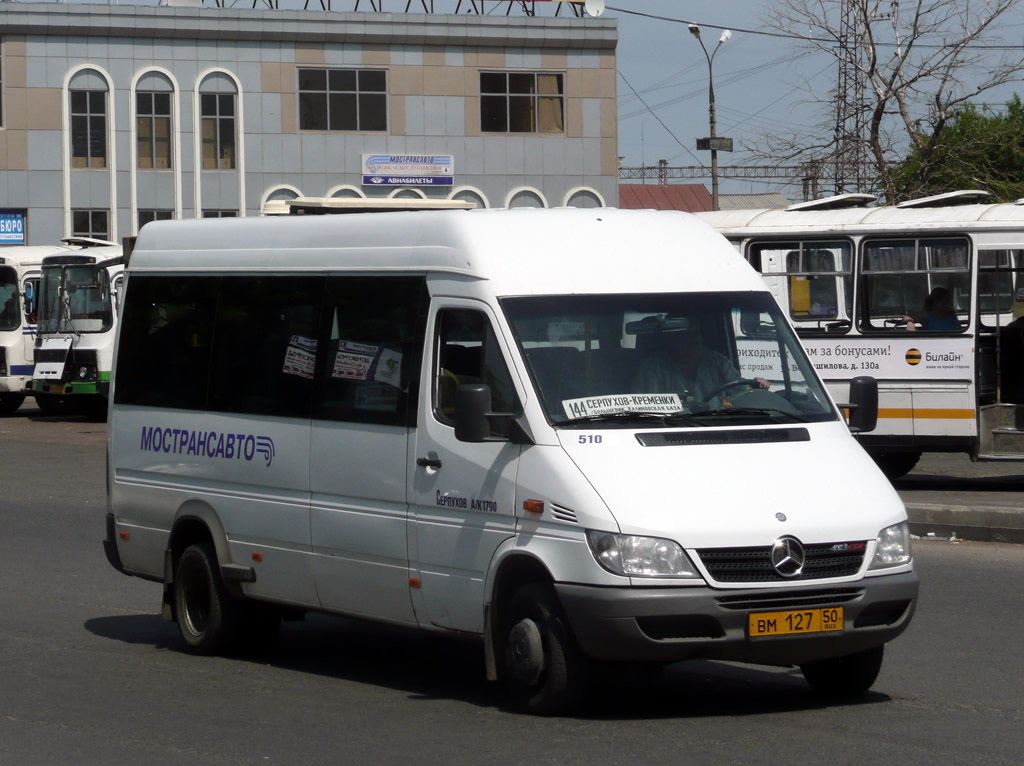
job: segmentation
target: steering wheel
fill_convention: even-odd
[[[745,385],[751,388],[758,388],[759,384],[756,380],[739,378],[728,381],[717,387],[706,395],[706,400],[709,401],[713,398],[719,395],[730,388],[741,385]]]

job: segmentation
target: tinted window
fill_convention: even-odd
[[[324,280],[320,277],[266,276],[222,277],[221,295],[218,304],[211,368],[208,407],[212,411],[309,418],[317,347],[316,337]]]
[[[314,418],[394,425],[415,425],[415,407],[423,342],[427,298],[424,277],[335,277],[328,280],[322,334],[326,351],[320,358]]]
[[[172,279],[140,275],[130,277],[121,320],[122,324],[115,378],[115,403],[199,410],[205,409],[206,387],[209,374],[211,340],[220,279],[215,277],[176,277]]]

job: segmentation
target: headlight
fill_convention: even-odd
[[[904,565],[911,561],[911,545],[909,529],[906,521],[883,529],[879,532],[874,556],[869,569],[873,570]]]
[[[78,376],[80,380],[84,380],[87,378],[89,371],[88,367],[82,366],[78,372]]]
[[[695,578],[700,576],[680,546],[671,540],[657,538],[615,534],[588,529],[587,539],[593,555],[601,566],[614,574],[626,576],[653,577]]]

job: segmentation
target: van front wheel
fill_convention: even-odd
[[[519,588],[508,602],[502,622],[503,660],[504,675],[512,687],[518,703],[531,712],[541,715],[555,715],[568,712],[579,705],[584,697],[588,662],[576,643],[553,588],[546,584],[531,584]]]
[[[215,552],[212,544],[205,542],[191,545],[184,551],[179,560],[174,580],[176,613],[179,631],[189,651],[194,654],[209,655],[223,653],[234,646],[240,621],[239,606],[228,592],[220,577]]]
[[[884,646],[879,646],[852,655],[815,662],[799,666],[806,680],[816,694],[832,697],[857,696],[867,692],[874,683],[880,671],[884,654]]]

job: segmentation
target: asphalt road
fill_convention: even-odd
[[[0,422],[0,746],[0,764],[452,764],[798,764],[1020,764],[1024,753],[1024,604],[1024,547],[1005,544],[919,541],[914,552],[923,587],[919,608],[909,631],[888,647],[886,662],[873,691],[855,703],[829,703],[812,696],[796,670],[697,662],[672,666],[659,678],[609,677],[580,717],[541,720],[509,711],[498,691],[484,680],[480,645],[322,616],[284,625],[278,650],[249,658],[196,658],[182,652],[175,626],[158,618],[159,586],[122,576],[109,567],[100,548],[104,519],[103,425],[80,419],[33,418],[28,409]]]

